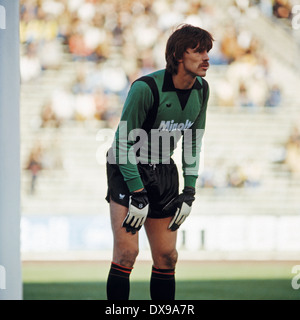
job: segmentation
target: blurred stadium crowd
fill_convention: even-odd
[[[62,54],[65,49],[71,54],[74,61],[89,62],[94,64],[82,64],[72,86],[51,99],[51,105],[46,105],[43,115],[45,122],[55,116],[59,121],[63,118],[83,118],[94,117],[107,120],[112,112],[108,100],[113,94],[123,101],[131,81],[138,76],[159,68],[163,68],[165,64],[163,55],[166,39],[171,29],[183,22],[201,26],[212,32],[216,40],[215,45],[210,55],[211,64],[216,65],[224,64],[233,66],[228,72],[233,83],[226,82],[218,88],[219,105],[264,106],[276,106],[280,104],[281,98],[280,87],[271,79],[267,79],[268,69],[268,59],[260,53],[259,44],[250,31],[239,27],[239,17],[257,5],[268,16],[290,19],[290,1],[236,1],[229,9],[237,24],[223,25],[222,20],[222,9],[209,2],[204,3],[198,0],[186,1],[144,0],[140,1],[130,0],[119,1],[73,0],[21,0],[21,41],[24,45],[21,62],[22,80],[29,81],[40,76],[44,69],[59,68],[62,63]],[[61,98],[60,94],[67,99],[63,106],[56,105]],[[256,77],[255,86],[251,87],[252,78]],[[78,102],[70,97],[77,97]]]
[[[83,121],[88,120],[101,121],[105,127],[114,128],[117,123],[123,103],[131,83],[135,78],[165,66],[164,53],[166,40],[173,28],[182,23],[188,23],[200,26],[210,31],[216,40],[210,55],[211,66],[227,66],[225,73],[214,89],[216,97],[214,105],[220,107],[275,108],[281,107],[283,93],[279,83],[269,73],[269,59],[260,49],[260,44],[253,34],[240,23],[243,15],[255,15],[258,10],[268,18],[283,21],[286,25],[291,19],[291,9],[295,1],[289,0],[233,0],[227,10],[232,18],[230,23],[224,21],[223,8],[215,5],[213,1],[188,0],[190,1],[148,0],[20,0],[21,77],[23,83],[37,82],[46,70],[60,70],[65,60],[66,54],[73,61],[76,75],[68,87],[58,87],[41,107],[39,128],[50,127],[60,127],[67,121]],[[226,184],[231,187],[254,186],[259,185],[259,170],[247,165],[248,170],[253,170],[255,178],[251,182],[243,177],[251,174],[245,173],[238,167],[232,168],[227,174]],[[284,150],[294,150],[283,161],[287,158],[292,170],[299,170],[299,132],[296,127]],[[215,187],[206,178],[202,186]],[[38,158],[34,163],[40,163]]]

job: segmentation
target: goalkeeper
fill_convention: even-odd
[[[151,300],[175,300],[175,268],[177,260],[176,240],[177,230],[190,213],[195,196],[195,186],[198,175],[201,140],[205,127],[206,112],[209,93],[207,82],[203,79],[209,66],[208,53],[212,47],[213,38],[208,31],[189,25],[183,25],[173,32],[167,42],[165,55],[166,59],[166,68],[140,78],[133,83],[126,99],[112,149],[108,151],[107,170],[108,191],[106,199],[110,205],[111,222],[114,241],[113,256],[106,287],[108,300],[128,300],[130,291],[130,275],[139,251],[138,232],[143,224],[149,241],[153,262],[150,284]],[[178,141],[182,136],[182,165],[184,180],[184,189],[179,193],[178,171],[176,165],[171,157]]]

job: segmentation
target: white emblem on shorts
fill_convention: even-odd
[[[119,197],[119,199],[123,200],[125,196],[125,194],[121,194],[120,192]]]

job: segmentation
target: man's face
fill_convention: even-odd
[[[208,54],[206,50],[199,52],[199,50],[197,46],[195,49],[189,48],[184,52],[182,59],[179,60],[182,64],[184,72],[187,74],[191,75],[192,77],[199,76],[204,77],[206,76],[206,72],[209,67],[209,59]]]

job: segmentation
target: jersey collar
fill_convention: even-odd
[[[170,91],[174,91],[178,90],[174,87],[174,84],[172,78],[172,74],[165,70],[165,72],[163,84],[162,91],[165,92]],[[197,77],[196,80],[192,88],[192,89],[196,89],[198,90],[202,88],[202,86]]]

